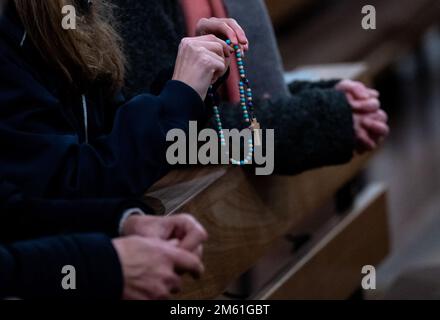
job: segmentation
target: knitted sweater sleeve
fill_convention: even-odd
[[[342,164],[351,160],[355,144],[352,114],[351,109],[343,93],[330,89],[310,89],[291,96],[257,102],[257,114],[263,129],[275,129],[275,174],[290,175],[299,173],[303,171],[324,166]],[[226,128],[243,128],[239,106],[223,104],[221,110]]]
[[[340,81],[339,79],[330,79],[332,80],[310,81],[295,81],[291,82],[288,86],[291,94],[297,94],[304,91],[308,90],[323,89],[331,89],[335,87]]]

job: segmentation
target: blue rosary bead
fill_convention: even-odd
[[[240,103],[243,113],[243,118],[246,123],[251,123],[251,118],[255,120],[253,113],[253,98],[252,91],[250,87],[250,83],[246,76],[246,73],[244,69],[244,63],[242,57],[242,53],[238,45],[233,45],[231,39],[226,40],[226,44],[234,50],[237,61],[238,69],[241,80],[239,81]],[[239,161],[231,158],[229,162],[233,165],[237,165],[241,166],[246,165],[252,162],[255,148],[254,149],[253,139],[248,139],[248,152],[245,159]],[[214,105],[213,109],[217,125],[218,133],[222,147],[226,147],[226,142],[219,110],[218,106]],[[208,95],[214,101],[214,95],[212,85]]]

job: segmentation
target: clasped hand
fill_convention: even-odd
[[[378,91],[367,87],[361,82],[350,80],[343,80],[337,84],[335,88],[344,93],[352,109],[353,115],[354,129],[356,137],[356,152],[361,153],[374,150],[379,144],[389,133],[389,128],[387,123],[388,119],[387,115],[381,108]]]

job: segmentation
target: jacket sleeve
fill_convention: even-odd
[[[0,298],[43,299],[120,299],[122,295],[123,282],[121,266],[116,252],[109,238],[99,234],[86,234],[43,239],[16,243],[6,246],[0,246]],[[74,275],[75,283],[75,290],[65,290],[62,285],[63,278],[68,275]],[[73,266],[76,273],[63,273],[63,266]]]
[[[263,129],[275,129],[275,174],[286,175],[296,174],[307,170],[325,166],[341,164],[347,162],[352,159],[355,143],[353,122],[351,109],[344,95],[339,91],[327,89],[306,90],[294,96],[280,98],[276,100],[267,100],[256,102],[256,112]],[[222,110],[227,128],[235,127],[242,128],[243,124],[239,123],[239,107],[223,105]]]
[[[290,93],[294,94],[298,94],[302,92],[307,90],[326,89],[332,89],[341,81],[338,79],[330,79],[332,80],[310,81],[294,81],[288,85]]]
[[[119,223],[125,210],[137,207],[147,214],[153,214],[152,210],[140,200],[127,198],[106,198],[72,200],[35,198],[27,197],[11,184],[4,181],[0,183],[0,239],[3,243],[61,234],[97,232],[103,233],[110,237],[118,236]]]
[[[0,77],[0,145],[7,151],[0,154],[0,175],[24,188],[24,192],[37,196],[43,195],[58,196],[63,195],[85,197],[139,196],[159,178],[168,168],[166,161],[166,133],[173,128],[188,130],[189,121],[204,118],[204,105],[198,94],[190,87],[180,81],[169,81],[159,96],[144,94],[135,97],[118,108],[111,132],[87,143],[79,143],[77,135],[72,133],[72,126],[63,114],[61,102],[34,78],[32,74],[12,62],[2,61],[0,56],[0,73],[9,75]]]

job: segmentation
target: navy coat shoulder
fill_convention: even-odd
[[[172,128],[188,129],[189,120],[200,120],[204,118],[204,105],[199,95],[190,87],[180,81],[169,81],[158,96],[144,94],[127,101],[119,93],[114,97],[107,97],[104,90],[98,85],[81,94],[74,94],[66,83],[39,55],[13,10],[9,8],[0,19],[0,176],[16,185],[24,192],[32,196],[94,197],[99,196],[139,196],[166,172],[166,132]]]

